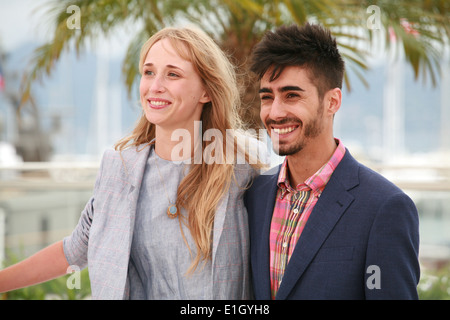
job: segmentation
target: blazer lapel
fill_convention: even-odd
[[[357,171],[352,168],[354,160],[347,150],[345,155],[340,164],[336,169],[311,214],[287,266],[276,299],[286,299],[291,291],[307,268],[338,221],[353,201],[354,197],[347,191],[358,184]]]
[[[271,300],[270,267],[270,229],[274,207],[275,206],[277,190],[277,180],[281,165],[274,168],[265,173],[267,176],[266,182],[260,187],[261,193],[261,202],[258,201],[259,206],[256,211],[264,213],[262,214],[261,224],[256,225],[255,230],[259,230],[259,235],[256,242],[256,246],[258,251],[256,265],[252,265],[254,269],[259,269],[253,274],[259,277],[255,280],[261,285],[261,299]]]
[[[121,275],[123,280],[122,284],[124,289],[123,293],[123,297],[117,297],[123,300],[123,298],[127,299],[129,295],[128,270],[128,267],[134,228],[137,203],[140,189],[149,153],[151,149],[149,145],[143,149],[135,148],[126,149],[122,152],[121,159],[123,163],[122,168],[127,181],[129,182],[129,190],[127,195],[124,195],[128,202],[127,208],[128,208],[127,212],[129,224],[128,229],[129,229],[126,246],[128,249],[128,254],[118,257],[118,261],[125,273]]]
[[[128,209],[130,220],[129,218],[130,224],[129,228],[130,238],[129,249],[131,249],[131,242],[133,234],[136,210],[137,203],[146,165],[150,150],[152,149],[150,145],[147,145],[144,149],[140,148],[126,150],[130,152],[124,155],[125,168],[129,183],[130,183],[130,188],[127,197],[129,204],[129,211]]]
[[[134,217],[136,209],[137,202],[142,181],[145,169],[146,163],[152,146],[147,145],[144,149],[135,148],[124,151],[123,158],[125,167],[123,168],[130,184],[130,188],[128,196],[128,199],[130,203],[130,216],[134,223]],[[134,230],[134,225],[132,225],[130,231]]]

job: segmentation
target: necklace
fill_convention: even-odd
[[[155,157],[155,162],[161,182],[164,188],[166,194],[167,200],[168,198],[169,205],[167,209],[167,214],[169,218],[173,219],[177,217],[178,215],[179,210],[176,204],[172,203],[172,202],[169,197],[168,194],[165,184],[158,166],[157,161],[157,157]]]

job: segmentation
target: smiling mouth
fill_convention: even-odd
[[[149,100],[151,99],[147,100],[150,106],[150,107],[159,109],[162,108],[163,108],[171,104],[171,103],[167,101],[155,100]]]
[[[295,126],[291,126],[280,128],[276,128],[272,127],[272,131],[277,134],[280,135],[284,135],[288,134],[292,132],[300,126],[296,125]]]

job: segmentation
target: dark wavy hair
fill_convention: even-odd
[[[336,40],[331,34],[329,30],[319,25],[307,23],[302,26],[294,25],[286,26],[282,26],[273,31],[269,31],[255,47],[252,54],[251,71],[257,75],[259,80],[265,75],[267,71],[271,68],[270,82],[277,79],[281,74],[286,66],[293,66],[304,67],[308,72],[309,77],[313,84],[317,87],[319,95],[322,98],[327,91],[337,87],[342,89],[342,85],[345,68],[345,65],[337,47]]]

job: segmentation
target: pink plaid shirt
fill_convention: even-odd
[[[290,186],[287,173],[287,163],[286,158],[283,163],[279,174],[277,198],[275,205],[271,224],[270,235],[270,265],[271,289],[272,299],[274,299],[280,285],[286,267],[298,240],[311,213],[321,194],[335,169],[345,154],[345,148],[339,139],[335,139],[337,147],[334,153],[328,162],[321,167],[315,174],[308,178],[305,182],[297,185],[296,190]]]

